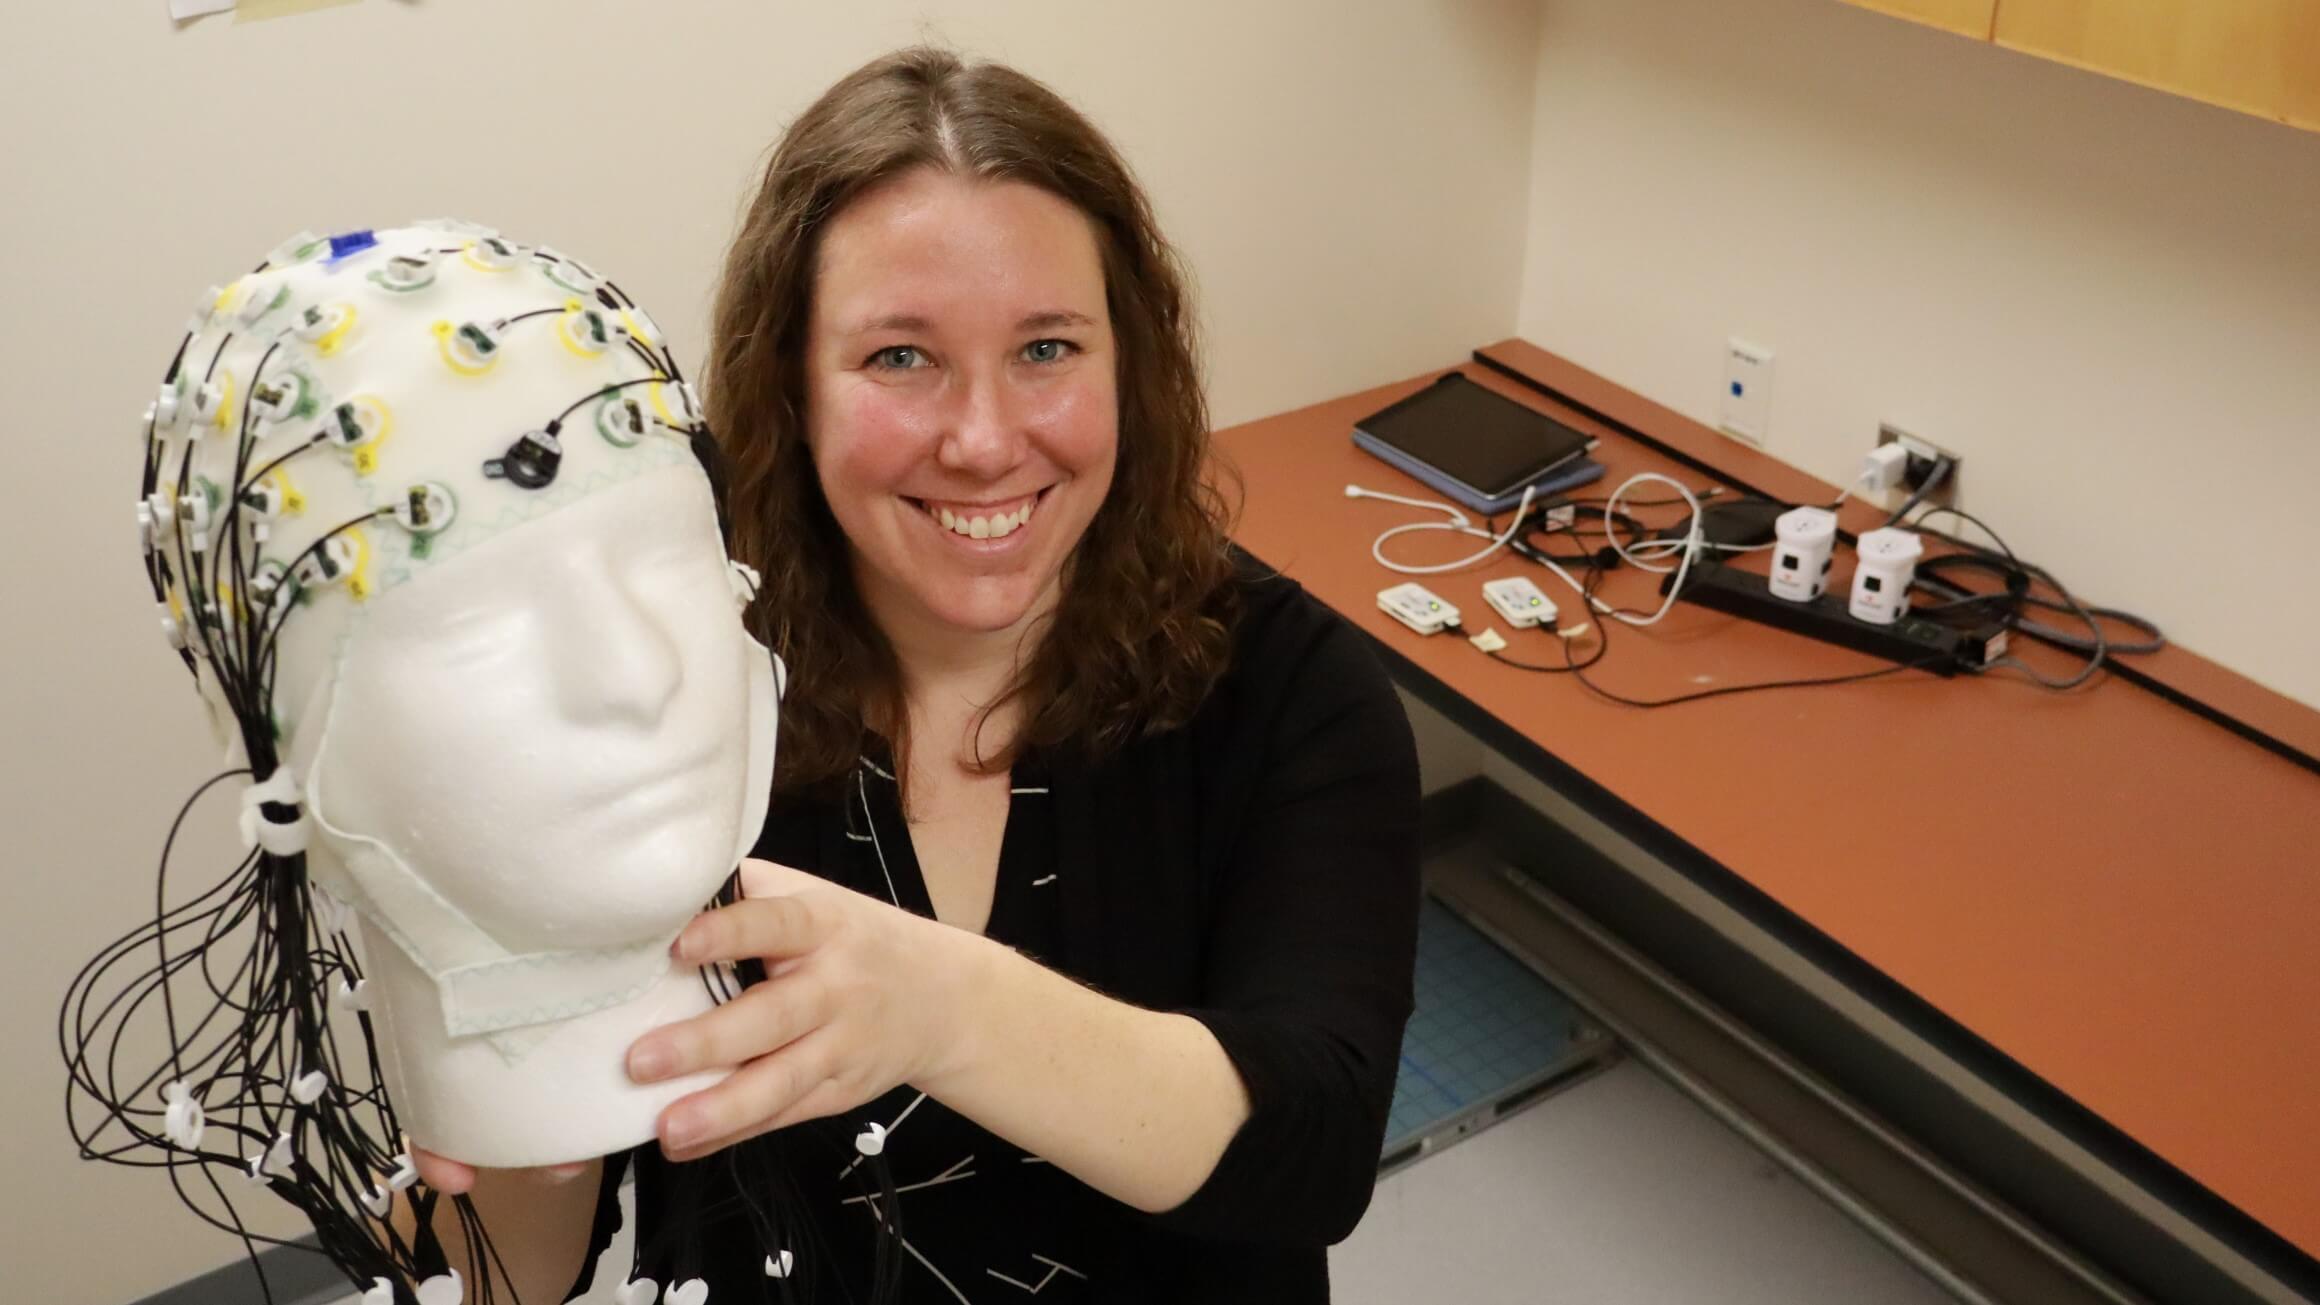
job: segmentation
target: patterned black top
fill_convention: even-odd
[[[878,1251],[881,1198],[865,1172],[854,1141],[873,1121],[888,1129],[884,1152],[901,1208],[901,1300],[947,1303],[1089,1301],[1091,1277],[1069,1214],[1095,1195],[1077,1180],[906,1085],[855,1111],[788,1129],[783,1142],[797,1201],[818,1237],[809,1252],[821,1261],[812,1275],[815,1300],[865,1301]],[[1061,941],[1060,874],[1046,766],[1029,756],[1014,769],[987,936],[1044,963],[1052,963]],[[838,863],[813,867],[825,878],[931,919],[935,913],[885,755],[860,762],[847,800],[845,849]],[[743,1220],[727,1219],[700,1243],[711,1303],[768,1299],[762,1248]],[[651,1146],[632,1154],[646,1188],[657,1187],[667,1166]],[[640,1238],[655,1239],[651,1201],[640,1199]]]
[[[1062,744],[1017,772],[988,933],[1118,1001],[1199,1020],[1231,1060],[1249,1094],[1250,1114],[1198,1190],[1173,1209],[1148,1215],[1101,1195],[907,1091],[846,1117],[789,1128],[686,1166],[668,1166],[651,1145],[609,1162],[595,1237],[600,1249],[618,1223],[617,1181],[635,1164],[639,1238],[649,1264],[712,1286],[709,1304],[863,1301],[882,1247],[908,1302],[1080,1300],[1090,1305],[1322,1305],[1329,1299],[1325,1248],[1356,1226],[1372,1192],[1411,994],[1418,907],[1418,770],[1406,717],[1368,639],[1289,581],[1251,565],[1235,583],[1232,662],[1188,722],[1140,733],[1106,751]],[[885,764],[876,757],[836,791],[779,798],[753,855],[807,870],[924,914],[930,905]],[[860,1123],[885,1124],[905,1252],[880,1236],[868,1165],[853,1164]],[[798,1277],[775,1282],[761,1268],[773,1247],[796,1250]],[[786,1211],[813,1215],[813,1227],[780,1226]]]

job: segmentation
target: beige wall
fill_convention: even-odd
[[[1520,317],[1522,335],[1699,419],[1716,422],[1726,336],[1736,334],[1777,350],[1769,450],[1826,478],[1849,482],[1881,419],[1896,421],[1964,456],[1963,503],[2087,596],[2150,614],[2185,645],[2306,702],[2320,706],[2320,594],[2304,537],[2320,472],[2320,137],[1994,48],[1826,0],[1547,0],[1540,39],[1530,234]]]
[[[0,793],[12,909],[0,916],[0,963],[11,993],[0,1026],[19,1053],[0,1066],[0,1110],[10,1118],[0,1193],[0,1276],[7,1298],[91,1305],[129,1300],[236,1256],[231,1240],[195,1226],[156,1177],[78,1164],[61,1130],[53,1010],[73,967],[143,908],[168,816],[214,764],[189,688],[155,630],[132,542],[133,422],[200,287],[229,278],[298,226],[327,230],[453,212],[556,243],[616,274],[673,330],[682,358],[699,359],[710,282],[742,190],[779,125],[833,78],[878,51],[928,34],[1017,64],[1061,88],[1111,131],[1141,173],[1202,286],[1218,417],[1235,421],[1422,370],[1514,329],[1537,16],[1530,0],[1437,0],[1351,8],[1321,1],[1133,7],[981,2],[932,21],[911,4],[812,6],[760,0],[381,0],[275,22],[168,27],[163,0],[13,6],[0,47],[0,241],[9,291],[0,340],[17,363],[0,465],[12,494],[0,518],[0,737],[9,780]],[[215,872],[228,848],[221,804],[187,847],[187,872]]]

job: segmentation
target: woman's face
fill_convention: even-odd
[[[921,168],[858,198],[831,222],[822,239],[807,354],[808,438],[823,492],[850,545],[857,581],[881,623],[908,622],[934,631],[995,632],[1013,628],[1052,605],[1063,566],[1106,496],[1113,476],[1118,435],[1114,347],[1097,238],[1088,218],[1067,202],[1027,184],[975,180]]]

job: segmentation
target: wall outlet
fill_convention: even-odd
[[[1909,457],[1899,488],[1891,493],[1892,506],[1897,507],[1901,501],[1924,485],[1941,459],[1948,458],[1952,466],[1943,481],[1925,498],[1924,502],[1948,505],[1955,505],[1962,464],[1959,455],[1892,424],[1881,422],[1876,445],[1898,444],[1908,451]]]
[[[1727,340],[1725,387],[1721,402],[1720,426],[1723,431],[1758,447],[1764,446],[1768,437],[1774,354],[1770,349],[1733,337]]]

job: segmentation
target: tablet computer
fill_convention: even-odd
[[[1420,479],[1473,510],[1490,516],[1517,505],[1524,488],[1539,484],[1592,450],[1598,441],[1579,430],[1491,390],[1454,371],[1416,393],[1356,423],[1353,436],[1356,445]]]

